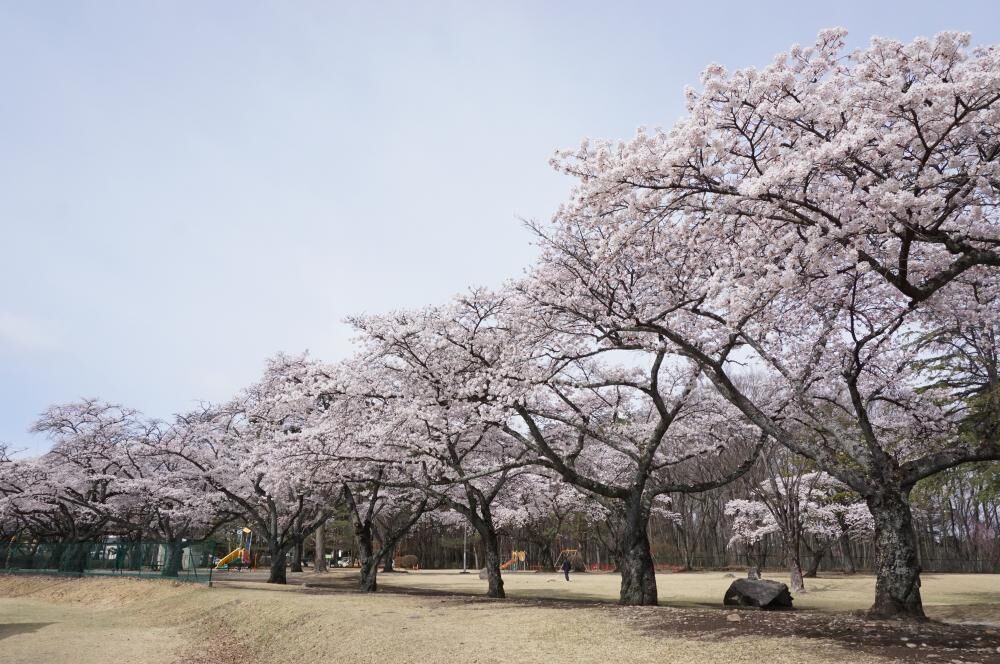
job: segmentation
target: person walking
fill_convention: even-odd
[[[571,567],[570,561],[567,557],[563,562],[561,568],[565,576],[565,580],[568,582],[570,581],[569,574]]]

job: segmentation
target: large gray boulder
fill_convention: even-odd
[[[767,610],[793,608],[791,595],[787,585],[779,582],[767,580],[738,579],[731,584],[724,597],[724,605],[729,606],[752,607]]]

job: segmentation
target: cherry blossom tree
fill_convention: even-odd
[[[353,529],[361,565],[360,586],[364,592],[377,591],[377,574],[379,562],[390,557],[395,546],[432,507],[427,496],[406,486],[406,478],[398,458],[399,448],[386,444],[386,435],[391,436],[391,429],[383,430],[384,399],[368,394],[368,381],[359,362],[328,364],[298,359],[294,379],[282,389],[294,391],[295,408],[296,420],[294,425],[295,451],[293,455],[298,468],[320,469],[325,480],[343,502]],[[322,532],[317,528],[317,559],[322,545]],[[295,531],[304,529],[306,524],[298,524]]]
[[[354,423],[365,421],[360,429],[363,440],[346,456],[369,462],[365,472],[379,472],[380,484],[423,494],[425,507],[462,514],[479,534],[484,546],[489,597],[505,598],[500,568],[501,560],[498,531],[512,511],[504,500],[509,494],[508,484],[523,471],[522,451],[506,447],[503,432],[483,419],[478,404],[463,398],[448,397],[455,384],[453,357],[437,335],[445,321],[434,309],[420,314],[402,314],[354,319],[355,326],[363,333],[361,353],[352,365],[341,389],[351,408],[363,411],[362,417],[355,416]],[[389,467],[392,477],[382,476]]]
[[[379,563],[386,557],[391,555],[395,547],[428,511],[428,497],[419,491],[383,485],[384,471],[376,473],[374,478],[368,481],[344,481],[343,493],[348,509],[359,551],[358,557],[361,565],[360,588],[366,592],[375,592],[377,588],[377,576]]]
[[[996,48],[970,50],[968,36],[948,33],[906,44],[876,38],[869,48],[844,55],[842,30],[822,32],[813,48],[794,47],[765,68],[727,72],[720,67],[706,69],[702,92],[688,92],[688,115],[669,130],[642,132],[626,143],[589,143],[557,157],[557,167],[579,179],[574,196],[558,213],[554,229],[538,229],[546,248],[541,270],[558,296],[586,301],[610,331],[667,339],[701,368],[720,393],[764,431],[863,495],[874,518],[878,574],[872,616],[922,616],[918,566],[908,495],[915,482],[962,462],[1000,458],[996,436],[959,436],[957,418],[924,392],[929,376],[915,368],[914,335],[927,332],[929,310],[949,305],[964,316],[981,316],[971,291],[993,289],[1000,263],[997,210],[1000,93]],[[734,381],[740,364],[764,366],[780,382],[779,398],[763,403],[745,394]]]
[[[55,549],[67,552],[62,561],[56,561],[64,571],[82,572],[84,547],[78,546],[111,534],[136,542],[151,537],[166,540],[167,556],[161,572],[168,577],[178,575],[183,538],[208,535],[231,515],[220,507],[203,483],[194,483],[177,467],[176,460],[163,455],[163,442],[169,431],[158,422],[145,419],[137,411],[91,399],[82,401],[49,407],[36,424],[35,431],[47,433],[54,442],[53,448],[41,457],[17,463],[17,477],[2,491],[7,497],[5,511],[17,515],[21,524],[37,538],[62,542]],[[142,564],[137,559],[130,564]]]
[[[1000,155],[1000,51],[994,47],[970,49],[970,35],[944,32],[931,39],[919,38],[908,44],[876,37],[868,48],[844,53],[845,30],[823,30],[812,47],[794,46],[763,69],[747,68],[730,73],[716,64],[705,69],[701,91],[687,90],[687,116],[668,130],[643,131],[626,143],[584,143],[579,150],[559,153],[556,166],[578,177],[581,185],[571,206],[592,211],[625,210],[639,222],[653,222],[680,209],[688,213],[687,221],[712,244],[722,234],[731,242],[728,275],[717,284],[726,288],[732,282],[751,290],[766,290],[801,276],[797,265],[810,265],[815,274],[866,266],[909,301],[922,302],[975,266],[999,266],[996,207],[998,159]],[[614,244],[623,241],[629,230],[620,229],[608,238]]]
[[[245,518],[266,542],[271,562],[268,583],[286,583],[287,554],[304,537],[333,514],[339,490],[336,478],[324,464],[315,463],[303,434],[316,410],[317,395],[309,392],[311,363],[307,358],[278,355],[269,362],[262,380],[247,388],[231,402],[179,417],[169,442],[168,453],[190,464],[192,480],[202,481],[226,499],[227,509]]]
[[[0,442],[0,541],[8,542],[13,541],[24,526],[21,516],[15,508],[13,498],[22,491],[23,481],[22,465],[11,458],[8,445]]]
[[[215,490],[202,477],[196,466],[172,452],[175,436],[183,435],[184,427],[167,427],[156,422],[123,461],[122,470],[115,484],[137,507],[128,512],[128,524],[164,542],[166,554],[161,570],[163,576],[178,577],[182,562],[184,539],[203,539],[212,535],[222,526],[239,517],[223,494]]]
[[[558,475],[541,470],[518,476],[507,490],[507,501],[510,505],[510,515],[506,520],[516,531],[519,538],[534,545],[540,554],[540,564],[543,571],[554,571],[566,531],[570,525],[590,525],[599,522],[607,516],[607,510],[592,496],[563,481]]]
[[[732,535],[729,545],[742,544],[752,551],[764,538],[772,534],[780,538],[788,567],[792,592],[805,592],[804,576],[800,556],[804,538],[807,534],[828,545],[844,536],[850,536],[864,530],[863,516],[872,517],[862,501],[844,502],[835,499],[847,488],[826,473],[811,471],[800,460],[784,458],[780,452],[764,455],[763,463],[768,469],[767,480],[752,489],[752,500],[737,499],[726,502],[725,515],[731,518]],[[817,565],[821,557],[814,554],[814,560]]]
[[[13,498],[13,506],[41,537],[59,542],[54,557],[61,572],[81,573],[86,563],[85,550],[79,543],[95,541],[110,530],[127,531],[126,525],[142,507],[130,493],[124,469],[130,452],[146,434],[149,426],[137,411],[94,399],[51,406],[42,414],[33,427],[33,431],[46,434],[53,442],[53,448],[42,456],[24,463],[22,467],[24,474],[20,489]]]
[[[749,470],[764,439],[742,415],[700,382],[701,370],[662,338],[655,346],[645,347],[632,336],[611,333],[594,317],[591,303],[551,295],[546,286],[529,281],[520,286],[525,299],[517,307],[546,332],[539,349],[551,359],[550,374],[536,384],[528,399],[513,405],[523,427],[509,426],[507,430],[567,481],[610,501],[622,501],[619,560],[622,583],[620,602],[630,604],[655,604],[658,595],[646,528],[653,509],[666,494],[698,493],[729,483]]]
[[[561,305],[516,292],[491,293],[480,289],[448,306],[358,322],[395,367],[406,365],[410,372],[401,384],[422,386],[407,402],[424,407],[427,426],[442,427],[461,422],[460,430],[448,433],[470,437],[470,449],[492,440],[497,451],[484,466],[532,463],[551,469],[565,480],[590,493],[626,504],[621,563],[623,603],[644,604],[656,603],[656,584],[646,527],[653,504],[659,496],[669,492],[705,490],[732,480],[748,470],[763,440],[738,412],[708,389],[698,389],[698,370],[692,362],[666,361],[669,352],[666,346],[648,351],[624,338],[609,339],[582,314]],[[698,461],[721,454],[735,456],[726,474],[706,478]],[[499,495],[496,485],[476,498],[481,507]],[[482,440],[468,422],[483,421]],[[471,476],[485,478],[481,462]]]

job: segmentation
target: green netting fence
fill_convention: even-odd
[[[206,540],[193,541],[187,540],[176,542],[149,540],[129,540],[110,537],[100,541],[78,542],[53,542],[11,541],[0,543],[0,569],[7,573],[41,574],[77,576],[126,576],[146,578],[165,578],[182,581],[209,584],[212,578],[215,542]]]

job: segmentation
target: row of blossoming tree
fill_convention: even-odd
[[[556,156],[554,166],[577,181],[572,194],[548,224],[532,224],[541,254],[526,276],[497,289],[477,289],[440,306],[351,319],[360,337],[355,356],[332,365],[304,357],[276,357],[261,380],[227,403],[208,406],[167,423],[146,421],[130,410],[91,401],[51,408],[35,426],[52,437],[55,447],[40,459],[3,463],[4,520],[35,531],[87,539],[112,526],[157,532],[172,540],[239,516],[264,535],[272,560],[271,581],[284,582],[286,553],[341,506],[347,506],[362,555],[362,586],[374,591],[378,561],[422,518],[464,519],[480,534],[491,596],[504,597],[497,529],[531,511],[534,497],[562,483],[594,518],[613,524],[623,604],[656,604],[657,588],[647,526],[667,497],[712,490],[746,474],[766,446],[778,445],[808,461],[808,474],[772,480],[749,504],[729,506],[752,541],[754,521],[792,541],[808,528],[859,528],[873,530],[877,580],[872,616],[923,616],[909,493],[917,481],[966,462],[999,459],[997,334],[1000,316],[1000,50],[970,48],[968,36],[948,33],[906,44],[877,38],[865,49],[845,54],[843,31],[822,32],[813,48],[792,48],[763,69],[707,69],[700,91],[687,91],[687,115],[673,126],[619,142],[590,142]],[[857,497],[839,511],[816,512],[813,495],[834,486]]]

